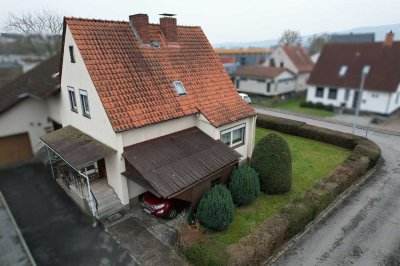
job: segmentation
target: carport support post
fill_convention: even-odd
[[[54,171],[52,163],[52,160],[50,154],[49,149],[46,145],[46,148],[50,164],[51,168],[52,176],[54,180],[55,178]]]
[[[92,213],[93,223],[93,227],[97,226],[97,221],[95,217],[96,212],[94,204],[94,200],[91,192],[89,179],[87,175],[87,169],[85,166],[85,175],[83,175],[80,171],[79,173],[86,178],[87,184],[88,193],[89,199],[89,205],[91,209]]]

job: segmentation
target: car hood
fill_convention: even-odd
[[[154,195],[150,193],[145,193],[143,199],[143,201],[151,205],[158,205],[166,202],[166,199],[159,198]]]

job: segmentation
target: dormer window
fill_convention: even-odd
[[[74,48],[72,45],[70,47],[69,45],[69,49],[70,59],[71,63],[75,63]]]
[[[187,94],[185,89],[181,81],[174,81],[173,84],[174,88],[176,92],[179,96],[185,96]]]
[[[341,66],[341,67],[339,71],[339,76],[341,77],[345,76],[346,73],[348,68],[346,65],[345,65]]]

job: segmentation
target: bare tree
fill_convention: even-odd
[[[301,44],[302,38],[300,32],[298,31],[287,29],[282,34],[279,40],[279,44],[289,44],[287,45]]]
[[[315,34],[310,37],[309,36],[308,43],[309,41],[308,53],[312,55],[320,52],[325,44],[329,41],[330,37],[330,35],[326,33],[323,33],[319,34]]]
[[[19,15],[9,12],[4,25],[4,30],[8,32],[20,33],[29,34],[40,34],[61,35],[62,31],[63,22],[63,18],[61,14],[56,11],[47,9],[43,9],[39,11],[32,11],[24,13]]]
[[[10,12],[7,17],[3,26],[3,30],[8,32],[25,34],[25,42],[29,44],[28,50],[33,53],[40,55],[46,54],[52,55],[60,51],[61,47],[61,37],[63,26],[63,16],[57,11],[47,9],[43,9],[39,11],[31,11],[18,15]]]

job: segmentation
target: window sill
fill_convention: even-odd
[[[90,114],[85,114],[84,112],[83,116],[90,119],[91,118]]]
[[[78,113],[78,110],[76,109],[71,109],[72,112]]]
[[[233,149],[235,149],[240,147],[246,144],[243,142],[241,143],[236,144],[230,147]]]

